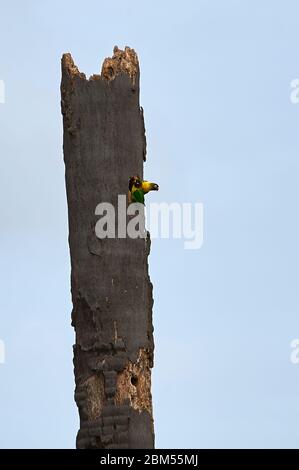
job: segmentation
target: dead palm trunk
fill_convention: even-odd
[[[151,368],[153,364],[152,287],[148,273],[149,239],[112,238],[98,239],[95,233],[95,225],[98,219],[94,211],[99,202],[110,202],[116,209],[118,195],[127,193],[129,176],[139,174],[142,178],[146,149],[143,114],[139,104],[139,68],[137,54],[130,47],[122,51],[115,47],[113,58],[105,59],[101,75],[93,75],[89,80],[78,70],[70,54],[63,54],[62,62],[61,100],[64,134],[64,155],[68,206],[70,255],[71,259],[72,322],[76,333],[76,343],[74,347],[75,399],[79,409],[80,427],[77,437],[77,448],[153,448],[154,442],[151,391]]]

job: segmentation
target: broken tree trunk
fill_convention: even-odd
[[[115,47],[113,57],[104,60],[101,75],[94,75],[88,79],[77,68],[70,54],[63,54],[62,61],[61,104],[63,117],[64,139],[63,143],[68,207],[70,256],[71,260],[72,321],[76,335],[76,342],[74,346],[75,398],[79,410],[80,428],[77,437],[77,448],[154,448],[154,436],[151,391],[151,368],[153,364],[152,287],[148,273],[149,238],[96,238],[95,225],[99,217],[95,215],[96,206],[102,202],[111,202],[117,211],[118,194],[127,194],[129,177],[138,173],[142,178],[146,149],[145,133],[142,109],[139,104],[139,68],[137,54],[127,46],[124,52]]]

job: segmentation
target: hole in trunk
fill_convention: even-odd
[[[134,375],[131,377],[131,381],[132,385],[136,387],[138,383],[138,377]]]

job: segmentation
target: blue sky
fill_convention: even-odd
[[[144,109],[148,148],[145,175],[161,185],[155,201],[202,202],[204,206],[204,244],[199,251],[184,250],[182,240],[153,240],[150,258],[150,273],[154,285],[155,367],[153,373],[153,389],[156,447],[298,447],[299,393],[299,366],[290,362],[290,341],[299,337],[298,290],[299,251],[298,196],[299,106],[290,103],[290,81],[299,77],[299,6],[297,1],[222,0],[129,2],[73,1],[2,1],[0,5],[0,79],[5,81],[6,103],[0,105],[0,284],[0,337],[6,345],[6,363],[0,365],[0,447],[74,447],[78,423],[77,410],[73,398],[72,346],[74,337],[70,322],[70,268],[67,237],[67,216],[62,149],[62,123],[60,111],[60,59],[63,52],[71,52],[76,63],[87,75],[99,72],[103,58],[110,56],[114,45],[134,47],[138,54],[141,68],[141,103]]]

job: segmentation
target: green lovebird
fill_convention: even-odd
[[[155,183],[154,183],[147,181],[142,180],[137,174],[136,176],[132,176],[129,180],[129,191],[128,196],[129,202],[138,203],[144,204],[144,195],[146,194],[150,191],[155,191],[159,190],[159,186]]]

